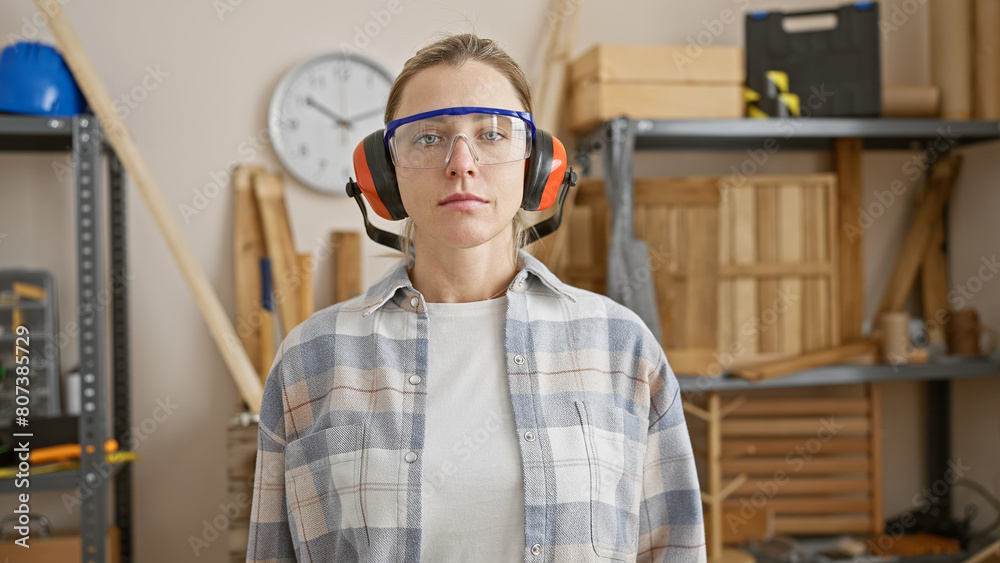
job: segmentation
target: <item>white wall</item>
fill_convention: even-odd
[[[126,96],[141,84],[149,66],[166,74],[125,119],[198,260],[228,310],[233,314],[232,202],[229,186],[189,223],[182,220],[178,209],[234,162],[245,160],[247,143],[259,142],[254,160],[274,170],[279,167],[264,138],[268,97],[284,71],[307,57],[338,48],[389,6],[389,1],[259,2],[229,0],[238,7],[219,16],[212,2],[93,1],[65,0],[65,10],[112,97]],[[179,408],[140,444],[141,461],[136,464],[135,537],[138,562],[195,560],[188,540],[220,513],[219,503],[227,502],[225,430],[241,401],[186,285],[137,191],[129,190],[129,232],[134,424],[152,415],[157,399],[170,398]],[[0,232],[9,234],[0,244],[0,265],[50,268],[58,278],[62,323],[71,320],[75,304],[72,185],[52,172],[53,155],[14,155],[0,154]],[[362,51],[396,73],[413,52],[440,31],[473,31],[499,40],[531,72],[544,45],[547,3],[528,0],[485,2],[398,0],[402,8]],[[576,55],[596,42],[685,44],[728,9],[802,9],[837,4],[828,0],[621,2],[583,1]],[[996,253],[1000,232],[992,214],[1000,200],[991,179],[997,172],[997,143],[970,150],[952,208],[952,281],[974,276],[980,256]],[[906,383],[886,386],[885,461],[887,514],[906,509],[922,484],[922,387]],[[996,491],[1000,470],[997,411],[1000,380],[967,381],[956,385],[955,455],[974,464],[975,476]],[[355,203],[309,191],[286,176],[288,206],[298,250],[316,252],[331,230],[361,228]],[[928,81],[927,8],[922,7],[897,30],[888,34],[883,48],[887,81],[920,83]],[[895,206],[870,229],[864,260],[869,313],[880,295],[913,208],[911,200]],[[636,173],[723,173],[738,153],[686,154],[642,155]],[[52,42],[50,31],[30,29],[35,7],[27,0],[1,0],[0,31],[7,45],[10,33]],[[869,153],[864,157],[867,198],[896,178],[908,153]],[[783,152],[770,161],[763,173],[826,171],[831,166],[828,154]],[[1000,283],[988,281],[974,299],[986,322],[1000,328]],[[31,497],[59,528],[73,527],[79,512],[65,510],[57,493]],[[389,264],[375,243],[365,243],[364,282],[372,282]],[[741,45],[742,19],[722,27],[713,44]],[[330,304],[328,264],[318,264],[317,306]],[[198,560],[224,562],[227,548],[224,536],[199,553]],[[76,343],[63,350],[64,368],[76,362]]]

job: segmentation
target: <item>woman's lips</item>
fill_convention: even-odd
[[[454,200],[441,204],[442,207],[455,210],[471,210],[486,205],[486,202],[474,199],[462,199],[460,200]]]

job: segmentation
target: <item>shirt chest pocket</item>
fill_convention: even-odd
[[[364,424],[355,424],[324,429],[287,444],[285,454],[285,479],[289,517],[298,544],[334,549],[344,539],[351,541],[359,553],[367,551],[368,539],[361,506],[361,476],[363,449]]]
[[[575,401],[580,427],[587,455],[590,480],[590,535],[594,550],[599,557],[623,561],[635,559],[638,534],[638,517],[636,509],[640,487],[642,458],[644,447],[640,447],[620,433],[608,430],[607,425],[597,422],[601,418],[583,401]]]

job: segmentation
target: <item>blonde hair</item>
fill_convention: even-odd
[[[414,56],[407,60],[389,92],[384,119],[387,124],[394,119],[401,103],[404,88],[411,78],[420,71],[442,64],[456,68],[470,60],[485,64],[495,69],[507,78],[528,113],[532,112],[530,84],[521,67],[493,40],[479,37],[470,33],[445,36],[437,41],[418,50]],[[531,225],[529,212],[519,208],[512,221],[513,231],[512,262],[518,264],[518,251],[527,241]],[[408,266],[412,267],[414,222],[407,216],[402,229],[403,250]]]

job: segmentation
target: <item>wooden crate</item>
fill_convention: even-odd
[[[596,45],[570,65],[570,98],[569,128],[578,134],[589,131],[604,121],[621,115],[649,119],[708,118],[735,118],[744,116],[743,84],[745,80],[743,49],[731,47],[705,47],[696,52],[689,46]]]
[[[714,375],[731,368],[840,344],[837,311],[838,290],[835,176],[828,174],[800,176],[759,176],[745,179],[738,186],[724,177],[636,178],[634,186],[634,236],[647,242],[650,252],[650,273],[656,291],[663,346],[676,373]],[[609,217],[602,179],[585,178],[580,182],[576,206],[568,222],[570,246],[562,276],[566,283],[604,294]]]

